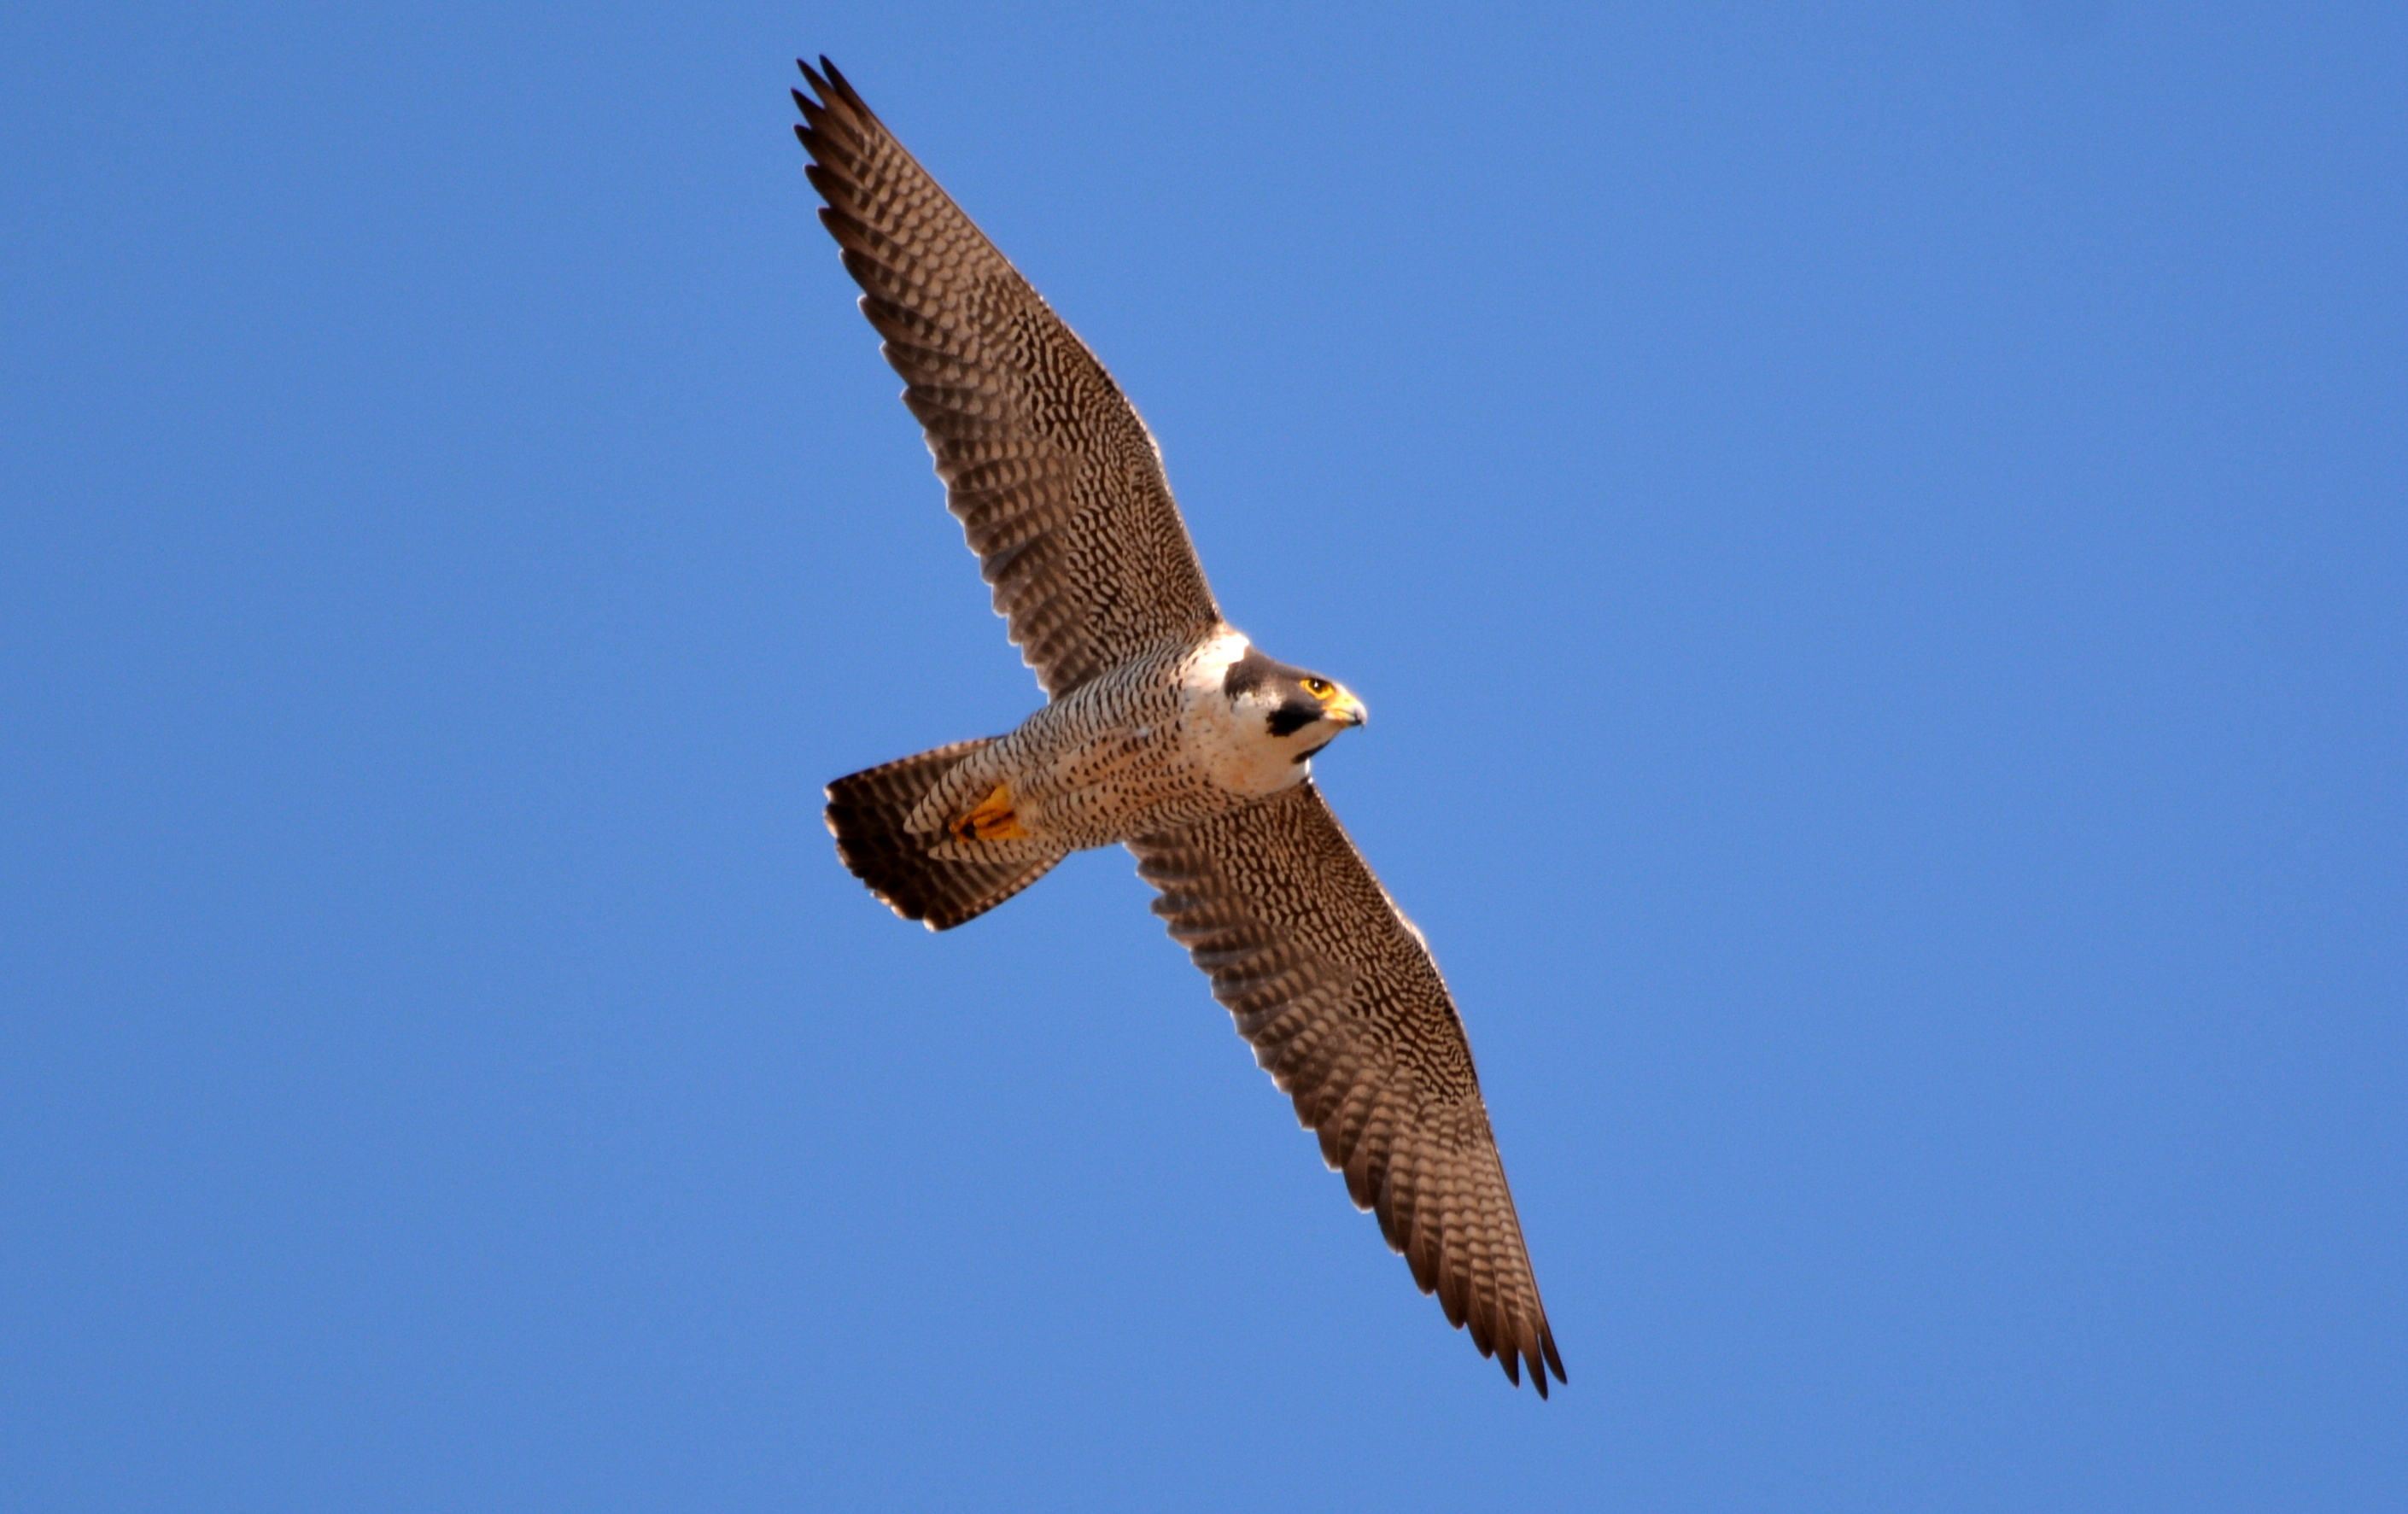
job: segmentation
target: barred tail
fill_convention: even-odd
[[[844,864],[897,914],[940,931],[954,927],[996,907],[1032,883],[1062,859],[1059,851],[1026,861],[961,862],[929,856],[928,846],[946,839],[941,832],[932,835],[907,832],[906,821],[921,798],[954,765],[994,739],[980,738],[948,745],[837,779],[827,786],[825,819]]]

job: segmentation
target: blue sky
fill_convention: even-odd
[[[2408,1503],[2408,15],[2397,7],[2099,4],[968,7],[965,6],[21,7],[0,24],[0,1502],[26,1509],[885,1508],[2384,1509]],[[1571,1383],[1543,1406],[1477,1358],[1347,1203],[1114,852],[1079,858],[993,916],[940,938],[890,918],[835,863],[816,810],[829,777],[1018,721],[1034,704],[823,233],[788,129],[791,57],[825,50],[1082,335],[1154,424],[1223,606],[1272,651],[1345,678],[1379,717],[1318,764],[1331,800],[1436,948],[1462,1003]]]

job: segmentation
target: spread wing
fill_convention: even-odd
[[[1010,634],[1049,695],[1057,697],[1149,646],[1201,638],[1220,618],[1148,431],[1100,364],[823,58],[824,76],[798,64],[819,98],[794,93],[806,121],[796,132],[814,161],[806,172],[827,204],[820,217],[841,249],[843,264],[865,292],[860,305],[907,386],[902,398],[923,425],[926,442]]]
[[[1325,1160],[1343,1173],[1355,1206],[1375,1210],[1388,1243],[1406,1257],[1420,1288],[1438,1294],[1450,1323],[1466,1326],[1483,1355],[1496,1354],[1515,1384],[1524,1363],[1543,1397],[1548,1367],[1564,1379],[1480,1092],[1465,1031],[1426,943],[1387,895],[1310,780],[1254,807],[1180,831],[1129,841],[1141,877],[1163,892],[1153,907],[1193,957],[1279,1087],[1292,1096],[1301,1122],[1318,1133]]]

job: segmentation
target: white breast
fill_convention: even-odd
[[[1295,762],[1296,747],[1270,736],[1264,713],[1234,707],[1224,690],[1228,667],[1245,655],[1251,644],[1243,635],[1231,629],[1207,642],[1183,665],[1181,678],[1182,707],[1180,741],[1183,757],[1217,788],[1257,799],[1291,787],[1309,777],[1309,762]]]

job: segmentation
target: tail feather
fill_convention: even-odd
[[[827,786],[826,821],[844,864],[899,915],[940,931],[958,925],[1002,903],[1053,868],[1064,853],[994,862],[964,862],[932,856],[927,849],[946,836],[909,832],[905,824],[914,807],[949,770],[994,738],[980,738],[948,745],[837,779]]]

